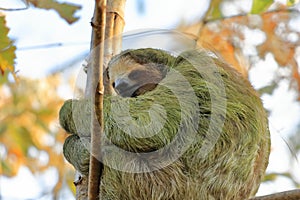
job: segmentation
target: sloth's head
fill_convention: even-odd
[[[154,89],[157,85],[165,76],[167,72],[169,62],[172,57],[164,51],[153,49],[141,49],[137,50],[126,51],[114,57],[110,62],[108,66],[108,70],[109,82],[110,86],[114,88],[113,93],[119,95],[123,97],[135,97],[143,94]]]

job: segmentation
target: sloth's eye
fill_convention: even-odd
[[[115,88],[115,82],[113,82],[112,85],[113,88]]]

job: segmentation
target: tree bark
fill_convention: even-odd
[[[100,189],[100,181],[103,169],[103,165],[101,164],[99,159],[101,156],[101,136],[103,133],[103,98],[104,94],[103,77],[104,60],[105,36],[106,18],[106,14],[107,0],[96,0],[94,18],[96,21],[92,22],[93,32],[92,37],[91,50],[92,60],[90,68],[92,81],[91,82],[93,86],[89,88],[93,91],[86,91],[86,94],[91,94],[87,96],[93,101],[91,101],[94,105],[94,109],[91,110],[91,130],[90,153],[89,175],[88,182],[88,200],[95,200],[99,199]],[[98,18],[99,22],[97,20]]]
[[[112,56],[118,54],[121,50],[122,39],[121,34],[125,25],[124,16],[124,9],[126,0],[100,0],[96,0],[93,19],[91,23],[92,27],[92,34],[91,47],[92,59],[87,71],[87,82],[85,94],[85,98],[92,98],[92,102],[95,102],[95,110],[97,110],[97,117],[94,112],[92,115],[91,142],[90,174],[89,177],[84,176],[77,172],[77,179],[74,183],[76,187],[76,199],[80,200],[93,199],[102,199],[99,196],[99,190],[101,179],[101,174],[103,167],[96,157],[101,157],[99,149],[101,143],[100,138],[103,131],[101,127],[97,123],[103,124],[103,112],[102,114],[104,89],[103,80],[103,71]],[[110,94],[110,90],[106,89],[106,92]]]
[[[295,189],[297,190],[283,191],[285,192],[276,193],[264,196],[256,197],[249,199],[252,200],[299,200],[300,198],[300,189]]]

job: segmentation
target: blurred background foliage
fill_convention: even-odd
[[[62,155],[62,146],[66,135],[60,128],[57,121],[59,109],[64,99],[58,93],[62,84],[72,85],[72,82],[65,83],[60,72],[70,67],[72,62],[79,58],[73,58],[53,74],[37,79],[31,79],[19,76],[15,68],[16,51],[18,47],[13,39],[8,36],[9,30],[15,28],[7,26],[5,12],[16,12],[34,7],[46,10],[55,10],[63,20],[69,24],[76,22],[81,17],[74,14],[81,9],[81,5],[53,0],[24,0],[21,8],[4,7],[0,3],[0,144],[0,176],[13,177],[17,175],[20,167],[25,166],[34,174],[38,174],[50,168],[55,168],[58,175],[57,181],[51,190],[53,199],[57,199],[62,188],[68,188],[74,193],[73,179],[74,173],[72,168],[64,159]],[[177,29],[198,42],[198,44],[217,52],[248,79],[250,69],[259,62],[266,59],[266,55],[271,54],[280,68],[285,68],[288,73],[281,74],[279,70],[275,72],[273,81],[258,89],[261,94],[272,94],[278,87],[280,81],[285,80],[289,82],[289,90],[295,91],[300,101],[300,70],[299,66],[300,40],[300,14],[295,1],[291,0],[282,3],[272,0],[250,0],[247,9],[239,6],[239,1],[217,0],[211,0],[208,8],[199,20],[189,24],[183,22],[178,25]],[[300,125],[295,133],[290,135],[286,141],[290,149],[291,166],[300,164],[296,157],[300,152]],[[280,173],[268,173],[264,181],[273,181],[281,176],[286,177],[292,181],[295,187],[300,187],[300,182],[290,170]],[[138,5],[136,11],[143,15],[146,9],[145,0],[136,0]],[[254,37],[258,35],[263,39],[250,39],[249,35]],[[47,46],[41,48],[47,49]]]

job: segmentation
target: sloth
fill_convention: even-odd
[[[105,138],[101,137],[102,144],[99,150],[103,167],[101,179],[99,199],[104,200],[191,200],[244,200],[254,196],[264,176],[268,161],[270,150],[270,138],[266,113],[258,95],[249,82],[245,79],[235,70],[219,58],[201,50],[195,50],[184,52],[177,56],[173,56],[162,50],[146,48],[144,49],[128,50],[112,58],[106,72],[108,80],[106,87],[112,87],[113,95],[105,94],[103,111],[104,115],[104,132]],[[64,156],[76,169],[84,175],[88,176],[89,162],[89,154],[82,136],[89,136],[91,104],[86,99],[66,101],[59,112],[60,125],[71,134],[64,143]],[[113,146],[123,150],[123,152],[114,150]]]

